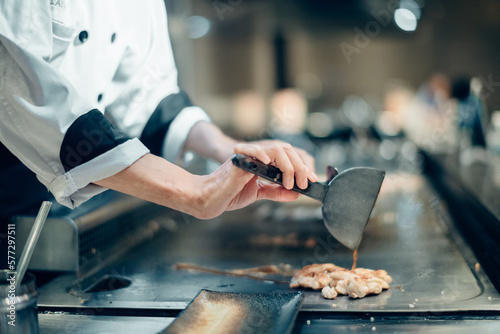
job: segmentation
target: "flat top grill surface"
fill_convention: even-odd
[[[184,215],[169,215],[158,217],[158,223],[169,231],[159,234],[153,241],[138,249],[108,271],[108,275],[125,277],[131,280],[130,286],[118,290],[89,293],[78,291],[67,292],[75,278],[71,275],[62,276],[41,288],[38,303],[40,307],[164,309],[183,309],[201,289],[240,292],[280,292],[289,290],[288,285],[239,277],[217,275],[201,272],[178,271],[171,268],[175,263],[186,262],[217,269],[239,269],[265,265],[285,263],[297,268],[313,263],[331,262],[349,268],[352,264],[352,252],[339,244],[329,235],[320,218],[319,204],[300,200],[291,204],[260,203],[247,209],[225,214],[218,219],[203,222]],[[422,175],[387,175],[359,250],[358,267],[387,270],[393,279],[390,290],[362,299],[351,299],[346,296],[339,296],[334,300],[323,299],[319,291],[306,290],[302,311],[369,312],[447,312],[500,310],[500,296],[494,289],[470,250],[452,227],[446,209]],[[280,245],[269,244],[270,236]]]

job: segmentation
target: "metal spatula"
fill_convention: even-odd
[[[340,243],[353,250],[357,249],[362,239],[363,232],[367,224],[385,175],[384,171],[373,168],[359,167],[348,169],[338,174],[334,167],[328,167],[327,171],[328,177],[328,182],[309,182],[307,189],[300,189],[295,184],[292,190],[322,202],[322,212],[324,222],[328,230]],[[282,172],[276,167],[264,164],[247,156],[237,154],[232,157],[233,165],[278,184],[282,185]]]

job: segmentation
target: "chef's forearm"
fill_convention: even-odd
[[[170,163],[164,159],[150,154],[146,154],[129,167],[118,173],[110,177],[94,182],[97,185],[124,193],[177,210],[193,215],[198,215],[197,209],[197,205],[202,197],[199,176],[194,175],[175,165]]]
[[[184,151],[191,151],[206,158],[214,160],[221,163],[227,160],[234,152],[234,147],[239,142],[227,136],[217,127],[211,123],[203,121],[200,121],[194,125],[189,134],[184,145]]]

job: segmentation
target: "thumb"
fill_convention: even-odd
[[[247,183],[253,178],[257,175],[253,174],[233,165],[229,158],[228,162],[227,160],[224,165],[230,165],[228,169],[228,178],[234,182],[235,182],[239,183],[243,185]]]

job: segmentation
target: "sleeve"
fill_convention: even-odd
[[[28,43],[16,43],[16,34],[9,30],[5,18],[0,15],[0,141],[29,168],[36,174],[38,179],[52,192],[58,202],[72,209],[105,189],[91,183],[120,172],[148,152],[147,148],[136,138],[130,138],[115,129],[102,113],[92,108],[89,102],[81,98],[69,82],[46,61],[46,54],[50,55],[50,43],[47,48],[36,44],[38,39],[48,41],[43,30]]]
[[[203,109],[197,106],[191,106],[183,109],[172,122],[172,123],[168,130],[163,142],[162,152],[162,156],[169,161],[175,163],[180,164],[184,162],[184,149],[183,151],[184,144],[191,129],[197,122],[202,121],[210,122],[210,119]]]
[[[113,86],[116,90],[117,99],[106,108],[106,114],[111,116],[115,125],[127,133],[139,137],[153,154],[164,157],[171,162],[178,164],[182,163],[184,143],[192,127],[199,121],[210,121],[208,115],[199,107],[193,106],[189,98],[178,86],[178,74],[169,36],[166,11],[164,1],[158,0],[134,6],[133,11],[124,10],[124,22],[134,21],[133,29],[123,28],[128,42],[127,48],[113,79]]]
[[[163,157],[173,163],[182,163],[183,146],[192,127],[199,121],[210,121],[208,115],[199,107],[192,105],[188,96],[182,90],[178,93],[172,94],[163,99],[158,105],[151,116],[144,129],[140,138],[143,143],[147,146],[152,153]]]

